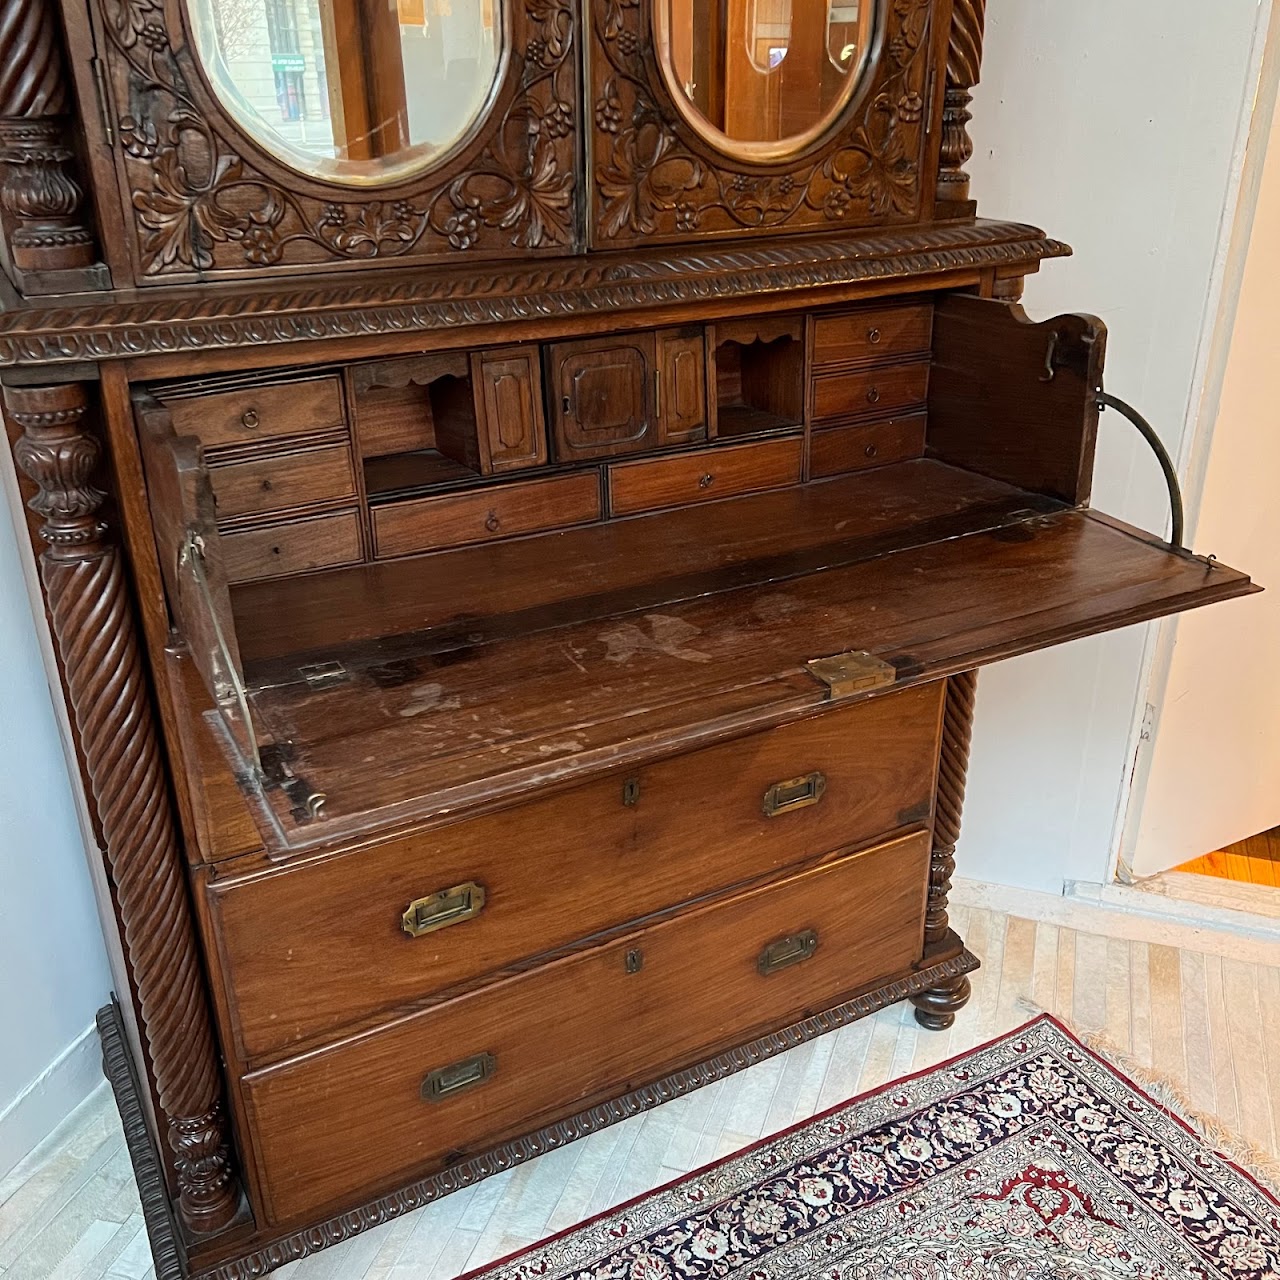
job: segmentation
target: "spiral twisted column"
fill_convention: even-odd
[[[100,815],[106,852],[159,1098],[176,1160],[180,1215],[191,1230],[204,1234],[224,1227],[238,1212],[240,1189],[232,1165],[219,1068],[172,811],[121,554],[98,515],[105,496],[94,484],[101,446],[86,422],[89,406],[83,385],[3,388],[6,412],[24,432],[14,448],[18,464],[39,488],[30,505],[44,518],[41,573],[89,776]]]
[[[948,900],[955,868],[955,851],[959,839],[970,754],[977,685],[976,669],[949,678],[946,689],[925,928],[925,955],[945,943],[949,935]],[[942,1029],[954,1023],[955,1013],[967,1003],[972,987],[966,975],[960,975],[938,988],[928,990],[912,998],[918,1022],[931,1029]]]
[[[952,22],[949,41],[937,197],[938,202],[956,214],[973,211],[969,201],[970,180],[965,167],[972,157],[974,148],[967,129],[972,117],[969,109],[972,99],[971,91],[980,79],[985,23],[986,0],[954,0]]]
[[[55,8],[50,0],[0,0],[0,115],[0,205],[10,263],[20,273],[52,273],[91,267],[97,255],[94,238],[81,216],[83,193],[75,175],[68,114],[69,91]],[[22,280],[29,292],[49,292],[37,275],[36,280]]]

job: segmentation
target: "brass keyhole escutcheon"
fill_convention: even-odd
[[[242,425],[247,429],[256,429],[260,424],[260,418],[258,412],[255,408],[250,407],[243,412],[241,419]]]
[[[643,967],[643,952],[639,949],[627,950],[625,957],[625,971],[629,974],[635,974],[641,971]]]
[[[881,332],[879,328],[873,327],[868,332],[868,341],[872,344],[878,344],[881,340]]]
[[[878,403],[882,397],[879,388],[873,387],[868,390],[866,398],[869,403],[874,404]]]
[[[637,805],[640,797],[640,782],[638,778],[631,778],[624,781],[622,796],[624,806],[633,807]]]

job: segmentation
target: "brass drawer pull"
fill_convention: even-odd
[[[241,423],[247,429],[256,429],[260,424],[260,417],[256,408],[250,407],[243,412],[241,416]]]
[[[757,964],[758,971],[763,976],[768,976],[807,960],[813,956],[818,946],[818,933],[814,930],[807,930],[801,933],[784,938],[765,947],[760,954]]]
[[[412,902],[402,916],[402,927],[406,933],[415,938],[473,918],[479,914],[486,901],[486,890],[474,881],[435,893]]]
[[[869,403],[874,404],[879,402],[881,398],[881,393],[879,389],[873,386],[867,391],[866,398]]]
[[[868,332],[868,341],[872,344],[878,344],[881,340],[882,335],[879,328],[873,327]]]
[[[428,1102],[443,1101],[478,1086],[491,1078],[496,1069],[496,1058],[490,1053],[484,1052],[458,1062],[430,1072],[423,1081],[420,1091],[421,1100]]]
[[[822,772],[816,771],[805,776],[778,782],[769,787],[763,798],[763,812],[768,817],[774,817],[817,804],[821,799],[826,789],[826,778]]]

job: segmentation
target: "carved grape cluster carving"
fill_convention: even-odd
[[[929,0],[892,0],[886,7],[885,53],[874,73],[876,82],[857,119],[836,143],[783,171],[735,167],[726,157],[715,156],[671,110],[661,108],[665,93],[649,33],[648,11],[653,0],[604,0],[594,11],[592,113],[595,129],[595,222],[598,238],[619,243],[637,239],[756,228],[909,222],[919,218],[928,66]]]
[[[574,23],[569,0],[526,0],[523,15],[524,48],[513,50],[519,88],[483,151],[452,177],[422,178],[400,198],[325,201],[304,194],[292,183],[246,161],[220,133],[216,114],[194,97],[181,61],[174,53],[161,0],[101,0],[109,41],[116,101],[129,104],[119,113],[117,128],[129,178],[143,273],[151,278],[220,270],[502,249],[541,250],[570,247],[574,239],[575,75],[573,50]]]

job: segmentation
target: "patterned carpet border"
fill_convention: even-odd
[[[847,1102],[462,1278],[466,1280],[952,1280],[1184,1280],[1280,1280],[1280,1198],[1240,1161],[1214,1149],[1148,1072],[1141,1084],[1047,1013],[1013,1032]]]

